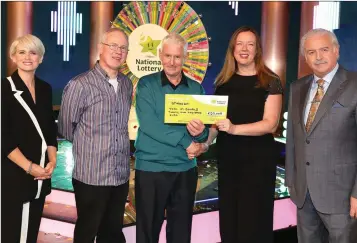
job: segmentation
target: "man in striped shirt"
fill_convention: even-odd
[[[95,64],[94,68],[72,79],[66,86],[63,93],[61,109],[59,116],[59,131],[65,138],[73,143],[73,156],[75,162],[72,181],[74,189],[78,217],[74,232],[74,242],[85,243],[93,242],[96,236],[96,243],[117,243],[126,242],[122,230],[124,209],[128,192],[130,145],[128,133],[128,120],[132,98],[132,83],[127,77],[118,71],[119,66],[126,60],[128,49],[128,39],[125,33],[119,29],[113,27],[103,35],[101,42],[98,46],[100,60]]]

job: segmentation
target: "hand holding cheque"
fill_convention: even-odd
[[[215,124],[220,131],[225,131],[229,133],[231,127],[233,127],[229,119],[226,119],[227,114],[228,96],[202,95],[179,95],[167,94],[165,97],[165,123],[177,123],[175,124],[183,123],[187,124],[187,129],[191,136],[197,136],[201,134],[205,128],[204,124]],[[187,149],[187,154],[190,160],[200,155],[205,150],[202,144],[193,142]]]
[[[165,123],[184,124],[188,124],[192,119],[197,119],[201,120],[203,124],[214,124],[218,121],[226,118],[227,114],[228,96],[202,95],[165,94]]]
[[[223,131],[229,134],[232,134],[233,132],[234,126],[229,119],[222,119],[224,120],[220,120],[216,122],[217,129],[220,131]]]

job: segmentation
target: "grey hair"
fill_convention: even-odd
[[[305,50],[304,46],[307,39],[312,36],[317,35],[328,35],[331,39],[333,44],[338,48],[340,47],[338,40],[335,34],[332,32],[328,30],[321,28],[316,28],[318,29],[313,29],[309,31],[301,38],[300,45],[300,54],[304,56],[305,54]]]
[[[9,54],[11,58],[17,51],[17,49],[18,45],[22,45],[26,48],[32,51],[34,51],[41,57],[43,57],[45,53],[45,48],[42,42],[39,38],[35,36],[30,34],[26,34],[26,35],[16,38],[12,43],[10,47]]]
[[[101,37],[101,39],[100,39],[102,43],[105,43],[107,38],[108,34],[115,32],[121,32],[125,37],[128,42],[128,37],[126,33],[121,29],[114,27],[113,27],[111,28],[104,33]]]
[[[174,32],[172,32],[163,38],[162,42],[162,46],[164,46],[164,44],[171,43],[179,44],[183,46],[184,50],[184,54],[186,55],[188,47],[188,44],[186,40],[180,35]]]

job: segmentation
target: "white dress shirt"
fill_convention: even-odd
[[[318,88],[317,80],[321,79],[314,74],[314,78],[312,83],[310,89],[308,96],[308,100],[307,104],[305,108],[304,121],[305,126],[307,121],[311,105]],[[325,81],[323,86],[325,95],[329,86],[339,67],[339,63],[338,65],[337,63],[333,70],[324,76],[322,79]]]

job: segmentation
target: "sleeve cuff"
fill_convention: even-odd
[[[353,197],[357,199],[357,188],[356,184],[353,188],[351,195]]]
[[[51,146],[55,147],[58,152],[58,145],[57,141],[55,142],[47,143],[47,146]]]
[[[206,142],[208,137],[208,128],[206,127],[201,134],[195,137],[194,136],[194,140],[200,143]]]
[[[6,157],[18,147],[18,145],[16,144],[11,144],[13,145],[5,146],[5,148],[2,148],[2,151],[4,152],[2,152],[5,156]]]
[[[193,140],[192,139],[192,138],[185,133],[181,140],[180,139],[179,144],[183,146],[185,150],[186,149],[189,147]]]

